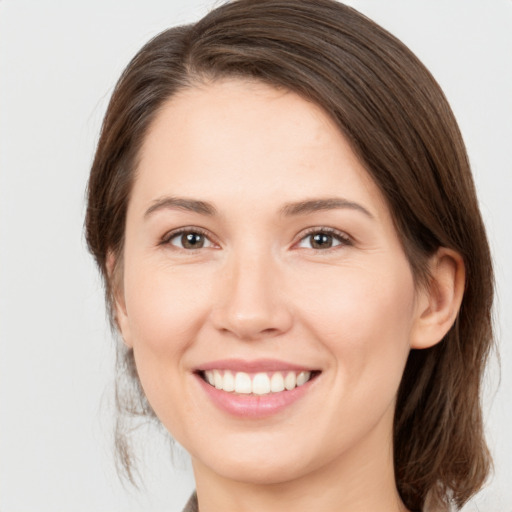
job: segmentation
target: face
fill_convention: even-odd
[[[389,457],[395,397],[410,347],[410,337],[417,317],[416,294],[412,273],[382,195],[331,119],[319,108],[292,93],[237,79],[190,88],[169,100],[154,121],[143,146],[127,216],[122,285],[117,306],[118,319],[125,342],[132,347],[141,383],[152,407],[169,432],[190,452],[196,472],[249,482],[274,483],[293,480],[331,468],[354,467],[355,459],[368,464],[382,456]]]

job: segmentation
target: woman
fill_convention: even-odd
[[[483,485],[491,463],[483,436],[479,398],[481,377],[492,338],[490,315],[493,291],[490,256],[463,142],[448,104],[432,76],[401,42],[357,12],[331,0],[239,0],[219,7],[195,24],[168,30],[149,42],[130,63],[116,87],[107,112],[90,177],[86,225],[88,243],[104,277],[113,323],[122,335],[119,371],[128,376],[137,394],[120,398],[120,410],[156,417],[191,455],[197,490],[186,510],[252,510],[393,511],[458,509]],[[120,435],[117,444],[129,475],[132,466],[126,438]]]

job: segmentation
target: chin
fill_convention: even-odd
[[[261,438],[259,442],[249,443],[243,449],[234,449],[217,445],[216,450],[202,453],[200,459],[196,459],[198,464],[209,467],[209,470],[223,478],[248,484],[265,485],[281,484],[298,479],[320,467],[322,462],[317,454],[312,453],[303,446],[298,445],[292,441],[285,444],[281,441],[277,445]]]
[[[303,474],[307,473],[307,468],[300,466],[296,463],[291,462],[283,464],[270,462],[266,464],[258,463],[243,460],[241,461],[224,462],[221,464],[216,464],[212,469],[218,474],[228,479],[249,484],[262,485],[269,485],[282,484],[300,478]]]

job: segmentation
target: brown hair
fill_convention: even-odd
[[[219,7],[195,24],[167,30],[146,44],[125,69],[114,91],[105,119],[90,176],[86,225],[87,241],[105,280],[108,305],[112,306],[114,282],[107,268],[107,254],[112,252],[121,264],[126,211],[137,166],[137,156],[147,130],[164,102],[181,89],[206,81],[230,77],[250,78],[291,90],[322,107],[332,117],[346,137],[387,200],[417,282],[427,281],[426,261],[441,246],[456,250],[463,258],[468,278],[458,319],[443,341],[430,349],[411,351],[399,389],[394,422],[394,457],[397,488],[408,509],[421,510],[427,502],[436,507],[461,506],[481,487],[490,469],[490,457],[484,440],[480,401],[482,373],[492,341],[491,309],[493,296],[493,273],[487,240],[479,209],[465,148],[453,114],[439,86],[419,60],[396,38],[355,10],[331,0],[238,0]],[[119,411],[152,415],[139,386],[132,352],[119,343],[118,371],[132,387],[131,396],[117,395]],[[126,440],[119,429],[118,446],[125,467],[130,473],[131,461]]]

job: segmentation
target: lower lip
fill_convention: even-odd
[[[196,374],[195,376],[198,380],[202,388],[215,405],[222,410],[234,416],[242,418],[256,419],[269,417],[282,411],[298,401],[308,393],[317,377],[310,380],[306,383],[293,389],[275,393],[270,393],[265,395],[243,394],[239,394],[223,391],[218,389],[204,381],[202,377]]]

